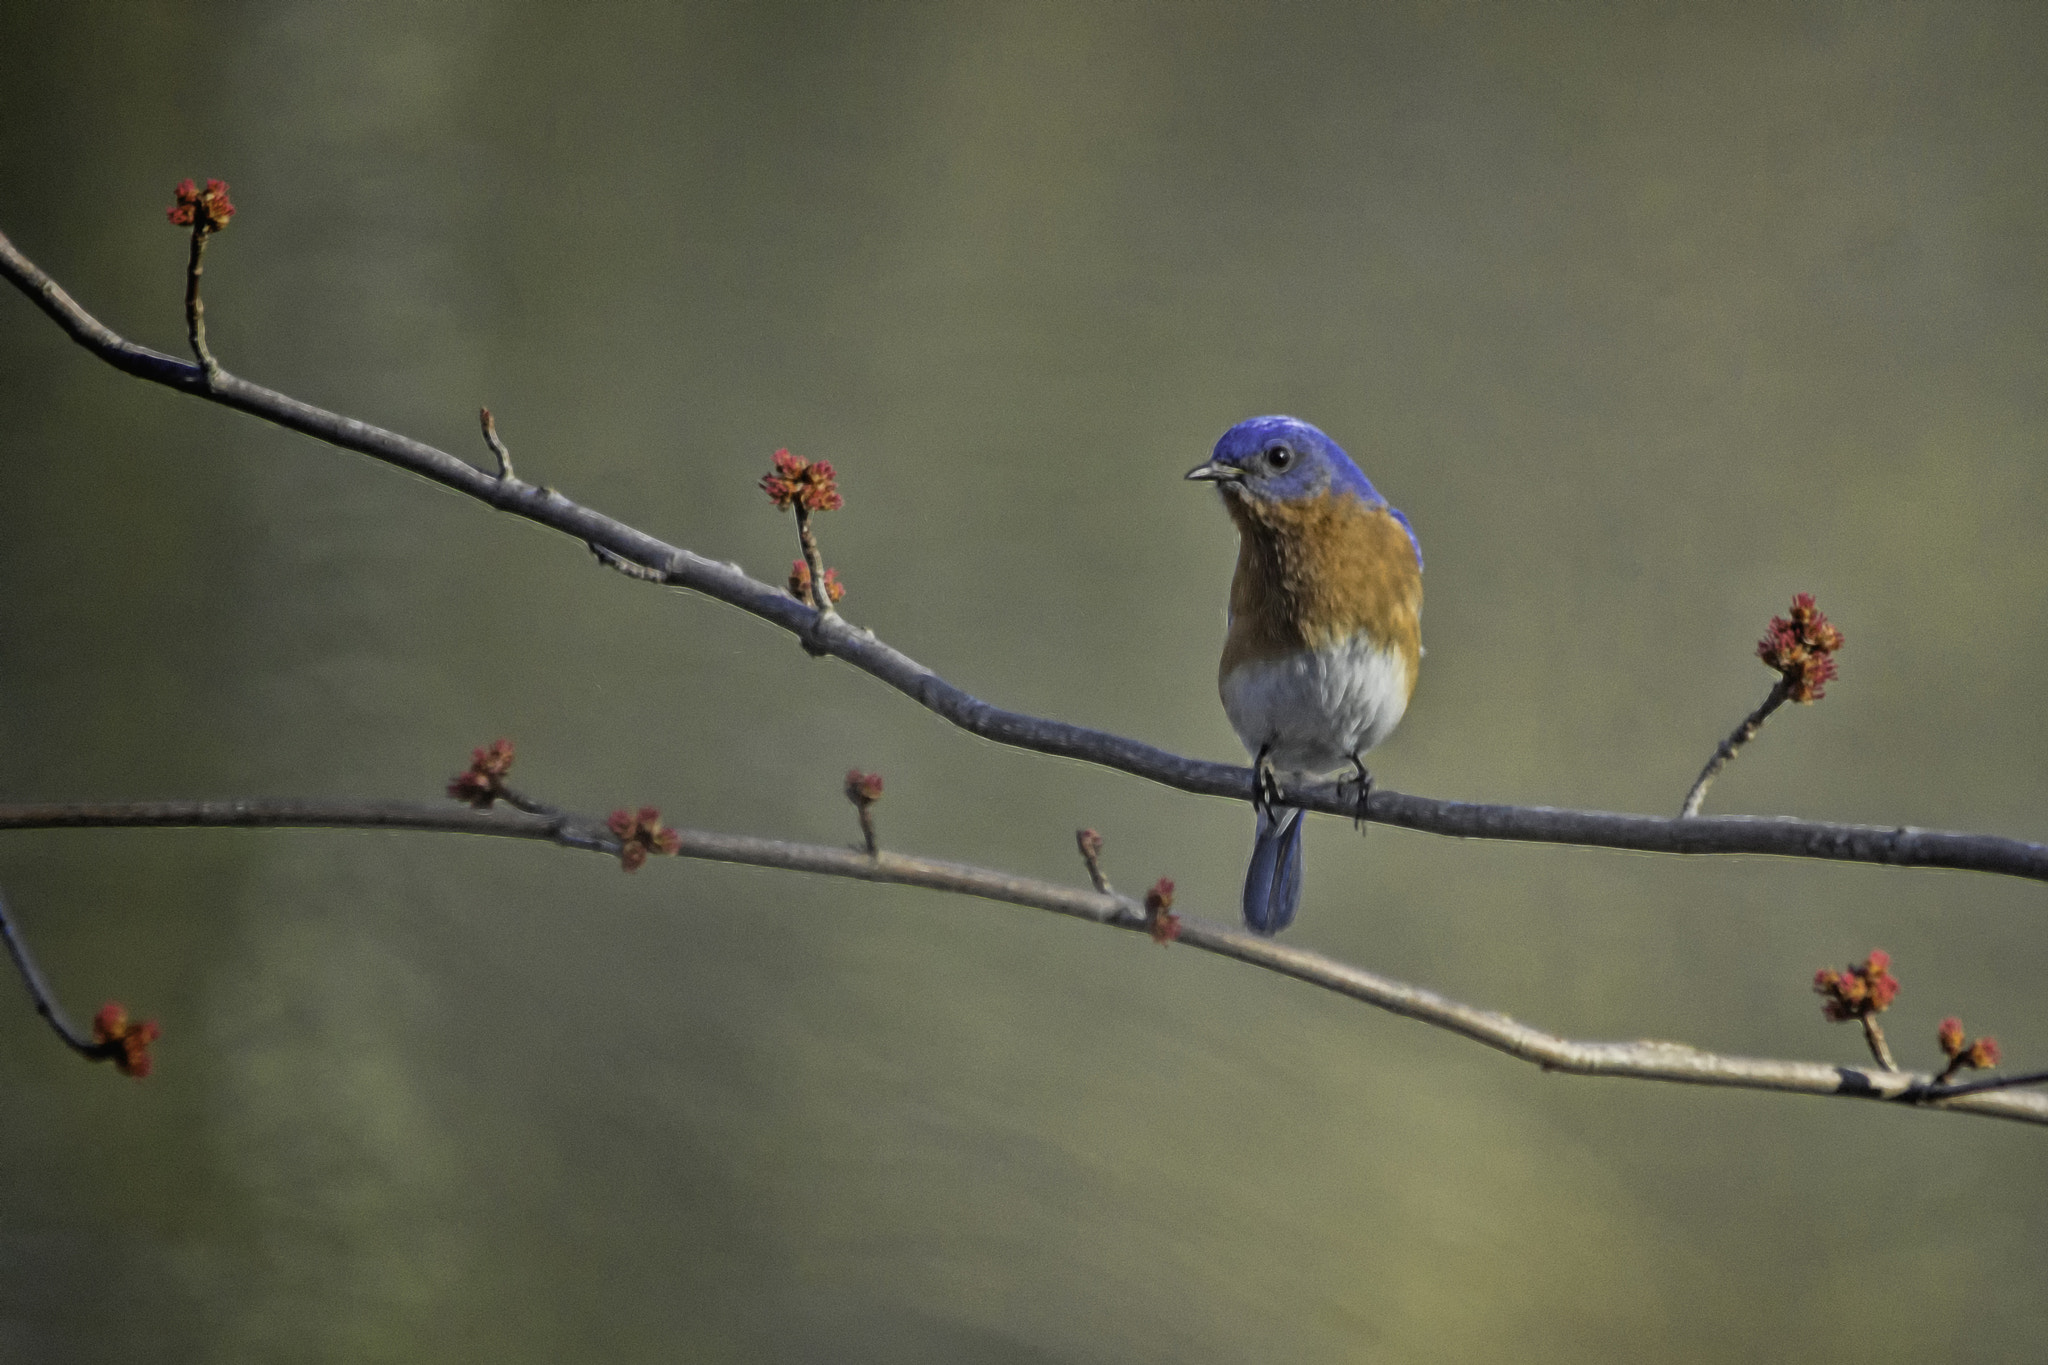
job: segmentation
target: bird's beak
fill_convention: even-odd
[[[1189,471],[1184,477],[1189,480],[1225,483],[1235,483],[1244,479],[1244,471],[1236,467],[1211,461]]]

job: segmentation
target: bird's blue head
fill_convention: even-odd
[[[1321,430],[1296,418],[1278,415],[1250,418],[1230,428],[1220,438],[1208,462],[1188,472],[1187,479],[1214,482],[1225,498],[1240,497],[1255,502],[1291,502],[1333,493],[1350,493],[1370,507],[1384,507],[1407,529],[1412,543],[1416,539],[1404,516],[1386,502],[1341,447]],[[1415,551],[1420,564],[1419,541]]]

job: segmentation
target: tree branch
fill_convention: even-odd
[[[1609,1042],[1572,1040],[1315,953],[1198,918],[1179,915],[1177,942],[1289,977],[1468,1038],[1548,1071],[1881,1100],[2048,1125],[2048,1093],[2010,1093],[2010,1086],[2048,1079],[2043,1076],[1935,1087],[1931,1074],[1728,1056],[1666,1041]],[[621,844],[598,819],[561,812],[540,816],[438,805],[336,801],[241,800],[0,805],[0,829],[191,827],[226,828],[355,828],[474,834],[545,841],[576,849],[617,855]],[[675,829],[683,857],[925,888],[1043,910],[1145,934],[1151,925],[1143,905],[1129,897],[1024,877],[993,869],[896,853]]]
[[[88,314],[60,286],[0,234],[0,271],[79,344],[126,373],[243,411],[330,444],[379,459],[583,542],[613,567],[637,566],[651,579],[716,598],[788,631],[800,641],[857,667],[964,730],[1002,744],[1082,760],[1195,794],[1250,800],[1254,774],[1244,766],[1191,759],[1118,735],[998,708],[945,681],[933,671],[834,613],[823,613],[739,569],[668,544],[543,487],[493,476],[435,447],[281,394],[220,370],[209,379],[201,367],[127,341]],[[1457,802],[1379,789],[1373,792],[1370,820],[1447,836],[1583,845],[1675,854],[1759,854],[1892,865],[1953,868],[2048,881],[2048,845],[1995,836],[1778,818],[1724,817],[1664,818],[1634,814]],[[1275,797],[1285,804],[1347,817],[1358,814],[1341,784],[1286,782]]]

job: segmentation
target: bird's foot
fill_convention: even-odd
[[[1354,752],[1350,759],[1356,770],[1355,776],[1340,781],[1339,787],[1355,782],[1359,790],[1353,814],[1354,826],[1361,835],[1366,834],[1370,813],[1370,802],[1374,779],[1360,756]]]
[[[1264,818],[1277,803],[1280,795],[1277,774],[1271,759],[1271,745],[1261,745],[1253,766],[1254,777],[1252,802],[1255,812]]]

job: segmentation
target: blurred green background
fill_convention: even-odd
[[[1794,590],[1813,590],[1850,641],[1827,701],[1781,715],[1714,789],[1709,808],[2041,835],[2048,580],[2048,11],[2036,5],[172,4],[12,0],[0,10],[0,228],[115,329],[178,352],[184,239],[162,216],[181,177],[226,177],[242,213],[208,254],[209,330],[231,370],[484,461],[472,414],[491,404],[526,477],[777,582],[794,537],[753,486],[778,445],[837,463],[849,504],[821,524],[853,618],[983,697],[1213,758],[1239,756],[1212,690],[1233,536],[1213,497],[1179,479],[1233,420],[1287,410],[1324,425],[1413,519],[1428,551],[1427,665],[1405,728],[1375,756],[1384,785],[1446,797],[1665,811],[1770,681],[1751,645]],[[2048,1334],[2048,1136],[2014,1125],[1796,1098],[1558,1077],[1261,972],[1028,911],[771,872],[660,862],[638,874],[554,849],[426,836],[113,832],[0,836],[0,881],[75,1013],[113,996],[164,1022],[157,1075],[139,1086],[67,1056],[19,998],[0,1010],[0,1359],[28,1361],[1736,1361],[1853,1352],[1871,1360],[2035,1361]],[[978,741],[735,611],[604,573],[579,546],[368,461],[117,375],[10,292],[0,300],[0,798],[436,794],[475,744],[513,736],[522,788],[583,810],[652,802],[679,823],[816,840],[854,839],[840,774],[881,770],[888,843],[1072,881],[1074,827],[1098,826],[1125,887],[1172,874],[1194,913],[1229,915],[1250,833],[1245,809]],[[1673,1037],[1736,1053],[1859,1061],[1859,1039],[1820,1020],[1810,973],[1885,946],[1905,984],[1892,1036],[1923,1067],[1950,1011],[2033,1067],[2048,1060],[2040,886],[1958,874],[1469,843],[1318,820],[1297,942],[1583,1038]]]

